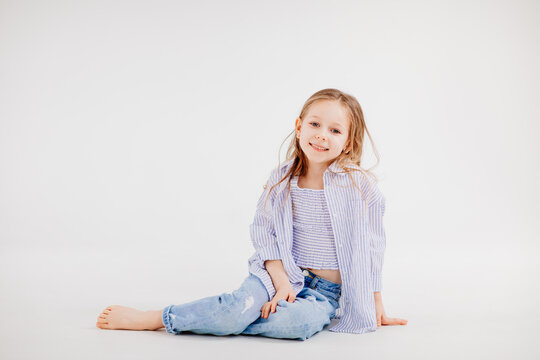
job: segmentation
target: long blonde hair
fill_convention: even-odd
[[[379,181],[372,171],[380,162],[380,156],[376,149],[371,136],[365,124],[362,108],[357,100],[354,96],[333,88],[328,88],[319,91],[310,96],[304,104],[300,113],[299,118],[303,120],[310,108],[315,102],[324,100],[337,101],[344,109],[350,121],[350,125],[346,149],[334,160],[347,174],[355,187],[362,193],[364,200],[368,199],[355,182],[351,174],[352,171],[360,171],[363,176],[370,176],[375,182]],[[272,186],[269,190],[263,208],[265,208],[268,197],[274,188],[286,179],[288,179],[288,196],[290,189],[290,184],[292,177],[305,175],[307,171],[307,160],[305,155],[300,146],[298,137],[294,136],[289,145],[286,156],[286,161],[295,159],[290,169],[281,180]],[[362,169],[361,162],[365,132],[369,138],[377,161],[375,165],[368,169]],[[281,147],[288,137],[295,134],[296,129],[294,129],[285,139],[280,147],[281,152]],[[358,168],[352,168],[347,166],[347,164],[353,164],[358,166]],[[278,157],[278,166],[281,164]]]

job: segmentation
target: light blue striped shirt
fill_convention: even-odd
[[[342,283],[342,292],[335,318],[340,320],[328,330],[336,332],[361,333],[376,331],[377,325],[373,291],[382,291],[382,270],[386,240],[383,225],[383,217],[385,210],[385,199],[372,178],[363,175],[358,171],[354,171],[350,174],[367,198],[366,203],[360,192],[354,187],[346,173],[336,173],[344,171],[334,161],[323,174],[324,192],[331,219]],[[304,287],[304,274],[292,257],[293,233],[292,205],[291,194],[287,194],[288,183],[287,179],[274,188],[268,199],[265,210],[263,206],[268,192],[290,169],[295,159],[291,159],[273,170],[258,201],[255,216],[250,228],[251,240],[256,251],[248,260],[249,272],[260,278],[272,299],[276,293],[270,277],[264,265],[264,261],[281,259],[292,287],[297,295]],[[352,164],[348,166],[360,169],[357,165]]]

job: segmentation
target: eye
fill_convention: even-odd
[[[332,133],[336,134],[341,134],[341,132],[337,129],[332,129],[333,132],[334,130],[336,131]],[[319,124],[316,122],[310,122],[310,124],[314,126]]]

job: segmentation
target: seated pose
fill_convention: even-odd
[[[329,325],[332,319],[338,319],[328,331],[362,334],[374,331],[382,325],[406,325],[408,320],[387,317],[382,302],[382,267],[386,242],[383,220],[386,200],[376,185],[376,176],[360,167],[365,132],[373,143],[365,124],[362,109],[355,97],[335,89],[324,89],[313,94],[305,103],[295,123],[295,137],[289,145],[286,161],[272,171],[257,204],[254,220],[250,227],[251,240],[256,251],[248,260],[249,274],[236,290],[182,304],[168,306],[161,310],[142,311],[118,305],[108,306],[98,317],[96,326],[103,329],[154,330],[164,328],[170,334],[190,333],[221,335],[258,335],[276,338],[306,340]]]

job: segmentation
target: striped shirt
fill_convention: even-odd
[[[324,189],[316,189],[300,188],[298,185],[298,176],[294,176],[291,180],[291,189],[293,221],[293,237],[292,254],[294,261],[297,266],[316,269],[339,269],[336,249],[330,217],[324,193]]]
[[[327,169],[323,175],[324,191],[333,231],[342,283],[342,294],[335,317],[340,320],[328,329],[335,332],[358,333],[377,331],[376,312],[373,292],[382,290],[382,269],[386,240],[383,225],[383,216],[385,212],[385,199],[373,179],[362,175],[359,171],[352,171],[350,174],[367,198],[365,202],[362,195],[353,185],[348,174],[339,172],[343,171],[335,160]],[[271,300],[276,293],[271,278],[264,265],[264,261],[281,259],[293,290],[297,294],[304,288],[304,275],[292,256],[293,236],[292,202],[287,179],[273,189],[269,196],[265,210],[263,206],[268,192],[290,169],[295,159],[291,159],[273,170],[258,201],[254,219],[250,227],[251,241],[256,251],[248,260],[249,272],[260,278],[266,288]],[[358,165],[348,165],[358,169]]]

